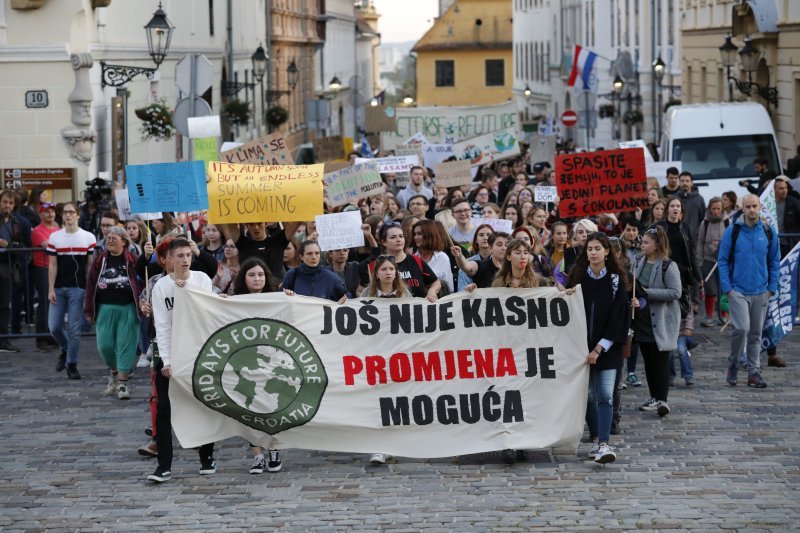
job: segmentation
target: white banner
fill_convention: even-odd
[[[339,249],[360,247],[365,245],[365,238],[361,228],[362,221],[360,210],[314,216],[318,235],[318,243],[322,252]]]
[[[415,155],[407,156],[393,156],[389,157],[372,159],[368,158],[355,158],[354,165],[357,166],[367,163],[374,163],[377,167],[378,172],[383,173],[395,173],[408,172],[414,166],[419,166],[419,158]]]
[[[384,299],[352,300],[342,305],[314,298],[273,293],[224,298],[188,287],[176,290],[173,324],[172,424],[182,447],[189,448],[235,436],[264,447],[311,449],[359,453],[381,452],[406,457],[441,457],[507,449],[536,449],[577,444],[583,431],[589,371],[584,359],[588,349],[582,292],[567,296],[553,288],[514,290],[488,289],[450,295],[433,304],[421,299]]]
[[[430,144],[450,144],[505,128],[512,127],[520,129],[519,115],[515,102],[511,100],[502,104],[483,106],[447,106],[425,107],[397,107],[397,131],[381,133],[383,150],[391,150],[398,144],[411,141],[410,137],[418,133]]]
[[[521,154],[516,127],[512,127],[490,133],[454,144],[453,149],[458,160],[468,159],[473,167]]]

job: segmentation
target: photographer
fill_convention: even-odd
[[[112,190],[107,181],[99,177],[86,182],[87,187],[83,192],[85,202],[81,204],[78,226],[82,229],[97,237],[100,226],[100,215],[109,210]]]

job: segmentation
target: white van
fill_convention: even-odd
[[[682,170],[691,172],[702,196],[708,201],[712,196],[720,196],[723,192],[732,190],[740,197],[747,192],[738,182],[744,179],[757,179],[752,165],[755,158],[762,157],[768,161],[768,168],[778,174],[782,173],[777,143],[773,125],[765,108],[757,103],[712,103],[671,106],[665,114],[665,124],[661,147],[662,160],[682,161]]]

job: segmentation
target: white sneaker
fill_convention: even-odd
[[[130,399],[130,395],[129,390],[127,384],[119,382],[116,390],[117,398],[121,400],[126,400]]]
[[[381,453],[375,453],[371,455],[370,459],[370,463],[373,465],[381,465],[385,464],[386,460],[385,454]]]
[[[614,462],[616,458],[616,454],[610,446],[606,443],[602,443],[599,447],[598,451],[594,460],[596,463],[603,464]]]
[[[143,368],[150,367],[151,363],[149,359],[148,361],[146,354],[142,354],[139,358],[136,367],[139,368]]]
[[[110,374],[108,375],[107,382],[107,386],[104,392],[104,394],[108,396],[112,396],[117,393],[117,388],[118,382],[116,377]]]
[[[658,404],[657,409],[657,413],[659,417],[663,417],[670,413],[670,409],[667,402],[665,401],[659,401]]]
[[[639,409],[641,411],[652,411],[657,409],[658,407],[659,401],[653,398],[650,398],[650,399],[640,406]]]

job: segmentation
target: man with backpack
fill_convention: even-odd
[[[780,253],[778,241],[771,228],[760,219],[760,201],[757,195],[749,194],[742,199],[743,216],[726,229],[719,247],[718,262],[721,289],[728,297],[732,330],[727,381],[731,386],[737,385],[738,362],[739,356],[746,347],[748,376],[748,387],[763,388],[768,386],[760,374],[761,336],[769,299],[778,292]]]

